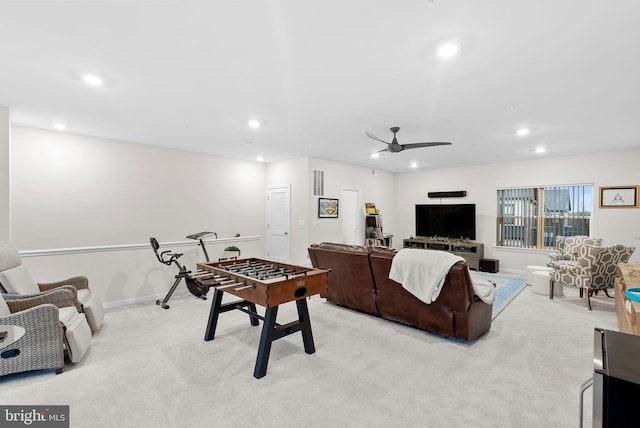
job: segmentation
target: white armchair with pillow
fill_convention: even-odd
[[[88,288],[88,279],[83,275],[52,283],[36,283],[26,267],[22,263],[19,253],[8,241],[2,241],[0,245],[0,284],[8,295],[15,294],[23,297],[34,296],[40,293],[61,288],[70,290],[85,314],[92,333],[96,332],[101,327],[104,317],[104,310],[101,300]]]
[[[24,309],[9,307],[0,293],[0,329],[5,335],[0,341],[0,376],[23,372],[36,370],[55,369],[57,373],[61,372],[64,365],[64,353],[63,330],[58,317],[58,308],[52,304],[43,304]]]
[[[91,332],[84,313],[80,312],[71,291],[66,289],[57,289],[29,297],[14,295],[0,295],[0,324],[8,327],[15,326],[24,328],[24,335],[11,343],[7,343],[4,347],[0,344],[2,355],[0,359],[0,375],[52,368],[60,373],[64,364],[64,355],[72,364],[81,361],[90,347]]]

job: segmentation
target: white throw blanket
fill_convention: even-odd
[[[492,305],[494,300],[495,294],[495,285],[488,280],[484,279],[472,279],[474,294],[478,296],[483,302],[487,304]]]
[[[463,258],[444,251],[405,248],[401,250],[394,256],[389,274],[389,278],[399,283],[406,289],[422,301],[429,304],[437,299],[439,295],[447,274],[452,266],[459,261],[464,261]]]

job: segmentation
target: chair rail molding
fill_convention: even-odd
[[[151,247],[149,243],[137,243],[133,244],[126,244],[95,246],[81,247],[59,248],[45,249],[27,250],[19,251],[21,257],[32,257],[51,256],[73,254],[80,254],[93,253],[117,251],[142,250],[141,249],[147,250]],[[256,235],[252,236],[246,236],[225,238],[209,239],[204,240],[205,243],[220,244],[254,241],[261,239],[261,236]],[[199,246],[198,240],[189,240],[187,241],[175,241],[162,243],[163,247]]]

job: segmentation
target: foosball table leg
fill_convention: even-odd
[[[258,326],[260,317],[258,316],[256,306],[254,303],[246,301],[231,302],[222,305],[223,291],[218,289],[215,289],[210,311],[207,328],[205,334],[204,340],[209,341],[214,339],[218,320],[220,313],[238,309],[249,313],[251,326]],[[243,309],[246,305],[249,309],[249,311]]]
[[[304,349],[307,354],[312,354],[315,352],[315,348],[310,321],[306,299],[296,300],[297,310],[298,310],[299,322],[301,326],[301,331],[303,339]]]
[[[267,368],[272,342],[278,338],[275,333],[276,331],[276,318],[278,310],[278,306],[266,308],[263,323],[263,327],[261,335],[254,373],[254,377],[259,379],[266,375]]]
[[[294,333],[300,331],[303,339],[304,349],[307,354],[314,354],[315,348],[306,299],[296,300],[296,304],[298,313],[298,320],[284,325],[277,325],[276,320],[278,306],[266,308],[263,323],[263,327],[261,335],[254,373],[254,377],[258,379],[266,375],[267,368],[272,342],[276,340]]]
[[[258,326],[259,324],[259,318],[256,316],[254,316],[250,315],[250,322],[252,326]],[[257,309],[255,304],[250,302],[249,302],[248,306],[251,312],[252,312],[255,314],[257,314]]]
[[[207,328],[205,334],[204,340],[209,341],[214,339],[217,323],[221,308],[221,304],[223,295],[223,291],[215,289],[214,294],[212,299],[210,313]],[[252,322],[253,325],[253,319]]]

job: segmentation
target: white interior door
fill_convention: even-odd
[[[356,189],[342,188],[341,191],[340,203],[341,233],[341,239],[342,243],[361,245],[364,243],[363,237],[361,235],[361,221],[360,198],[360,192]]]
[[[290,185],[285,186],[267,187],[267,243],[267,257],[271,260],[286,263],[290,261]]]

